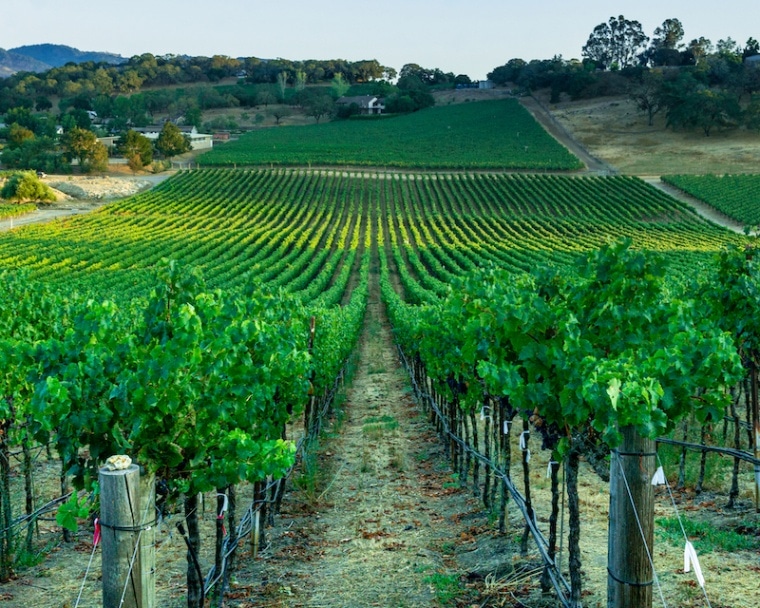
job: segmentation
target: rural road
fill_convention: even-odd
[[[174,171],[157,174],[145,175],[137,177],[118,174],[94,177],[84,176],[78,181],[72,181],[74,185],[79,185],[89,198],[80,199],[72,197],[62,202],[41,206],[35,211],[29,214],[15,218],[0,220],[0,232],[8,231],[23,226],[32,224],[43,223],[91,212],[110,202],[126,197],[153,187],[170,177]],[[65,179],[59,176],[50,176],[42,181],[54,187],[56,182]]]
[[[614,167],[595,157],[582,145],[554,118],[549,110],[534,97],[521,97],[520,101],[536,120],[556,139],[584,162],[587,167],[587,172],[591,174],[609,175],[618,173]],[[744,225],[723,214],[705,203],[662,181],[659,176],[636,176],[648,183],[690,206],[700,216],[727,229],[740,234],[744,234]]]
[[[595,157],[584,147],[559,123],[545,106],[534,97],[520,97],[519,101],[544,128],[556,139],[585,164],[589,173],[604,175],[616,174],[617,170],[603,161]]]
[[[57,219],[68,217],[93,210],[95,207],[84,209],[69,208],[67,209],[39,209],[29,214],[19,217],[0,221],[0,232],[8,231],[23,226],[31,224],[48,222]]]

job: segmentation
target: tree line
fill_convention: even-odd
[[[549,88],[553,104],[565,95],[574,100],[611,95],[628,95],[647,116],[651,126],[655,115],[661,112],[665,115],[667,127],[674,129],[698,129],[708,135],[715,129],[746,128],[760,130],[760,64],[750,58],[760,55],[760,43],[751,36],[743,46],[729,37],[715,43],[702,36],[685,43],[683,26],[677,18],[667,19],[655,29],[651,38],[645,34],[640,23],[620,15],[595,27],[582,50],[582,60],[565,60],[560,55],[548,60],[525,61],[519,58],[511,59],[488,74],[489,79],[500,85],[513,86],[519,93]]]
[[[382,79],[394,80],[397,75],[395,68],[383,66],[375,59],[351,62],[344,60],[317,60],[295,61],[280,58],[270,60],[254,58],[238,59],[220,55],[210,57],[194,57],[170,55],[158,56],[146,53],[134,56],[124,64],[116,65],[89,61],[80,64],[70,63],[43,73],[20,72],[0,81],[0,113],[17,106],[34,107],[41,111],[52,108],[51,97],[72,98],[83,96],[94,98],[100,95],[129,94],[146,88],[203,83],[217,83],[226,78],[236,77],[253,84],[275,84],[280,73],[284,73],[289,84],[294,84],[300,73],[309,85],[330,82],[338,73],[346,81],[352,84]]]
[[[38,115],[25,108],[15,108],[6,113],[5,119],[10,125],[0,130],[0,137],[7,142],[0,155],[0,160],[5,168],[10,169],[65,173],[71,173],[73,163],[77,163],[82,173],[107,171],[110,154],[105,144],[100,141],[96,132],[92,130],[87,112],[66,114],[60,126],[51,114]],[[134,172],[154,163],[154,154],[166,160],[190,150],[190,142],[177,125],[166,121],[161,128],[158,138],[154,141],[129,127],[121,132],[116,148],[118,152],[126,158],[128,165]],[[77,119],[78,115],[84,117],[80,123]]]
[[[412,112],[434,104],[430,88],[471,82],[468,77],[412,63],[404,65],[399,73],[372,60],[352,63],[341,61],[310,62],[233,60],[229,58],[159,60],[151,55],[142,55],[121,66],[87,63],[56,68],[44,74],[19,74],[0,82],[0,111],[4,116],[5,127],[0,130],[0,139],[7,142],[0,159],[6,168],[69,173],[72,160],[78,160],[82,171],[104,171],[108,166],[108,153],[96,136],[118,135],[116,151],[124,156],[134,171],[152,164],[154,150],[166,159],[189,149],[175,125],[193,126],[206,131],[236,130],[240,127],[234,118],[217,118],[204,123],[203,112],[223,108],[257,109],[254,125],[268,118],[277,124],[292,114],[301,113],[316,119],[337,117],[348,118],[359,111],[358,106],[335,104],[342,95],[374,95],[385,98],[387,112],[395,113]],[[154,146],[133,130],[163,121],[171,133],[162,134]],[[171,84],[168,77],[160,76],[168,71],[176,74],[173,82],[207,82],[206,86],[183,87],[147,86],[154,83]],[[57,101],[57,113],[53,111],[53,103],[44,93],[75,94]],[[138,75],[128,87],[121,78],[130,71]],[[238,77],[235,84],[218,84],[226,76]],[[185,66],[184,76],[174,70],[179,65]],[[399,78],[394,85],[386,77]]]

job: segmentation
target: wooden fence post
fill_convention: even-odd
[[[100,523],[102,530],[102,575],[104,608],[153,608],[155,604],[155,485],[152,477],[141,481],[138,465],[132,464],[126,468],[115,470],[105,467],[100,469],[99,478],[101,497]]]
[[[610,476],[610,496],[608,554],[608,608],[652,608],[653,572],[650,560],[653,544],[654,514],[654,492],[651,481],[655,472],[656,456],[654,440],[642,437],[631,425],[620,429],[624,440],[619,448],[611,453]]]

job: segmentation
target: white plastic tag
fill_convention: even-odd
[[[705,582],[696,552],[691,542],[687,541],[685,546],[684,559],[684,573],[689,572],[693,566],[695,575],[700,586],[704,589],[705,585]]]
[[[530,431],[524,431],[520,434],[519,445],[520,449],[522,450],[526,450],[527,448],[527,442],[526,435],[529,439]]]

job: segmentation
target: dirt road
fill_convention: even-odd
[[[548,132],[586,165],[587,172],[595,174],[607,175],[616,173],[616,169],[595,157],[566,131],[566,130],[535,97],[519,97],[520,102],[531,114]]]
[[[165,172],[158,174],[152,174],[135,176],[122,174],[95,176],[46,176],[42,181],[57,191],[60,200],[51,204],[40,204],[37,211],[24,216],[6,220],[0,220],[0,232],[6,231],[29,224],[42,223],[90,212],[108,203],[137,193],[153,187],[170,177],[174,172]]]

